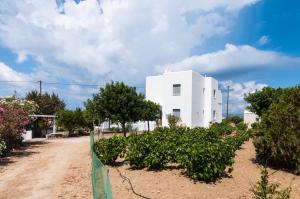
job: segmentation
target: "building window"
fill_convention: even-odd
[[[203,117],[205,114],[205,110],[203,108]]]
[[[173,115],[180,118],[180,109],[173,109]]]
[[[213,114],[213,119],[216,120],[216,111],[214,109]]]
[[[181,94],[181,84],[173,84],[173,96],[180,96]]]
[[[214,98],[216,98],[216,91],[215,88],[213,94]]]
[[[203,88],[203,94],[205,94],[205,88]]]

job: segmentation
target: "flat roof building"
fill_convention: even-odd
[[[180,117],[182,123],[189,127],[208,127],[211,122],[222,122],[222,94],[218,87],[218,81],[211,77],[206,77],[190,70],[191,71],[165,72],[164,74],[156,76],[150,76],[146,78],[146,98],[161,105],[162,109],[162,126],[168,126],[167,115],[172,114]]]

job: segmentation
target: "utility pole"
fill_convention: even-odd
[[[228,120],[229,114],[229,93],[230,87],[228,84],[227,89],[227,106],[226,117]]]
[[[39,82],[39,85],[40,95],[42,95],[42,81],[41,80],[37,81]]]

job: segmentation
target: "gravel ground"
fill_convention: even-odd
[[[12,156],[1,160],[0,165],[0,199],[13,199],[26,198],[34,199],[41,198],[45,199],[50,198],[80,198],[85,199],[91,198],[91,190],[89,144],[89,137],[82,137],[78,138],[56,139],[43,142],[35,143],[24,149],[14,152]],[[235,159],[234,169],[230,176],[222,178],[219,182],[209,184],[198,182],[193,182],[176,168],[159,171],[135,170],[130,169],[126,164],[118,167],[109,167],[109,171],[114,199],[129,199],[142,198],[132,193],[129,184],[120,177],[120,173],[130,179],[136,192],[147,198],[156,199],[160,198],[167,199],[177,199],[188,198],[195,199],[208,198],[219,199],[251,198],[250,186],[260,178],[260,170],[257,165],[252,162],[255,156],[255,151],[251,142],[248,142],[243,145],[241,150],[237,151],[237,155]],[[280,183],[285,187],[292,183],[292,199],[300,199],[300,176],[295,176],[282,170],[272,174],[271,181]]]

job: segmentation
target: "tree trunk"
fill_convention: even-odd
[[[109,118],[109,130],[111,127],[111,120]]]
[[[150,127],[149,120],[147,121],[148,129],[148,134],[150,131]]]
[[[126,136],[126,123],[122,123],[122,129],[124,136],[125,138]]]

